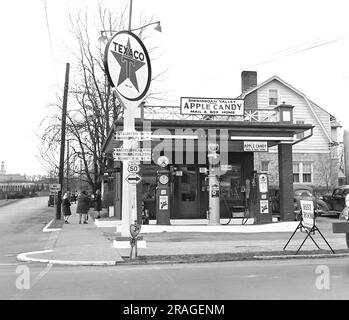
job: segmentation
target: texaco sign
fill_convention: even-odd
[[[109,41],[106,47],[104,58],[104,64],[107,75],[111,84],[122,97],[131,101],[137,101],[142,99],[147,94],[151,79],[151,66],[149,56],[144,45],[138,37],[129,31],[121,31],[114,35]]]

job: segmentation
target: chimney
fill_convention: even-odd
[[[247,91],[253,87],[257,86],[257,72],[255,71],[242,71],[241,76],[242,93],[246,92]]]

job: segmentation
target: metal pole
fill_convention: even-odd
[[[122,164],[122,217],[122,221],[121,236],[130,236],[130,226],[137,218],[137,192],[136,185],[131,185],[124,179],[129,175],[128,168],[129,161],[123,161]],[[135,110],[136,106],[129,101],[128,103],[123,103],[124,110],[123,131],[135,131]],[[138,144],[135,140],[133,143],[130,141],[123,141],[123,148],[127,149],[132,148],[138,148]],[[130,0],[129,15],[129,31],[131,30],[132,10],[132,0]]]
[[[128,30],[131,31],[131,27],[132,13],[132,6],[133,2],[134,1],[130,0],[129,11],[129,25]]]
[[[66,121],[67,99],[68,95],[69,77],[69,71],[70,65],[68,62],[66,65],[65,82],[63,99],[62,114],[61,140],[60,158],[59,171],[59,183],[61,187],[59,191],[58,190],[58,195],[56,211],[56,219],[60,220],[61,218],[61,214],[62,192],[63,179],[64,171],[64,167],[65,137]]]
[[[66,190],[68,193],[69,189],[69,140],[67,140],[67,171],[66,186]]]

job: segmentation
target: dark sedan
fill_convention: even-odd
[[[320,198],[327,204],[327,205],[329,213],[333,213],[339,216],[340,214],[346,206],[345,203],[345,198],[348,193],[349,195],[349,185],[344,185],[334,189],[331,195],[326,195]]]
[[[301,216],[301,210],[300,201],[301,199],[306,200],[313,200],[314,205],[317,215],[320,215],[328,211],[329,209],[326,203],[321,199],[314,196],[313,188],[311,186],[294,184],[293,188],[294,190],[294,208],[295,220],[300,220]],[[272,198],[272,213],[279,213],[280,211],[279,190],[276,190],[275,194]]]

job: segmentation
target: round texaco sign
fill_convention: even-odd
[[[151,66],[149,56],[144,45],[140,39],[130,31],[122,31],[115,34],[109,41],[106,47],[104,58],[104,64],[107,75],[111,84],[122,97],[131,101],[137,101],[143,99],[149,89],[151,78]]]

